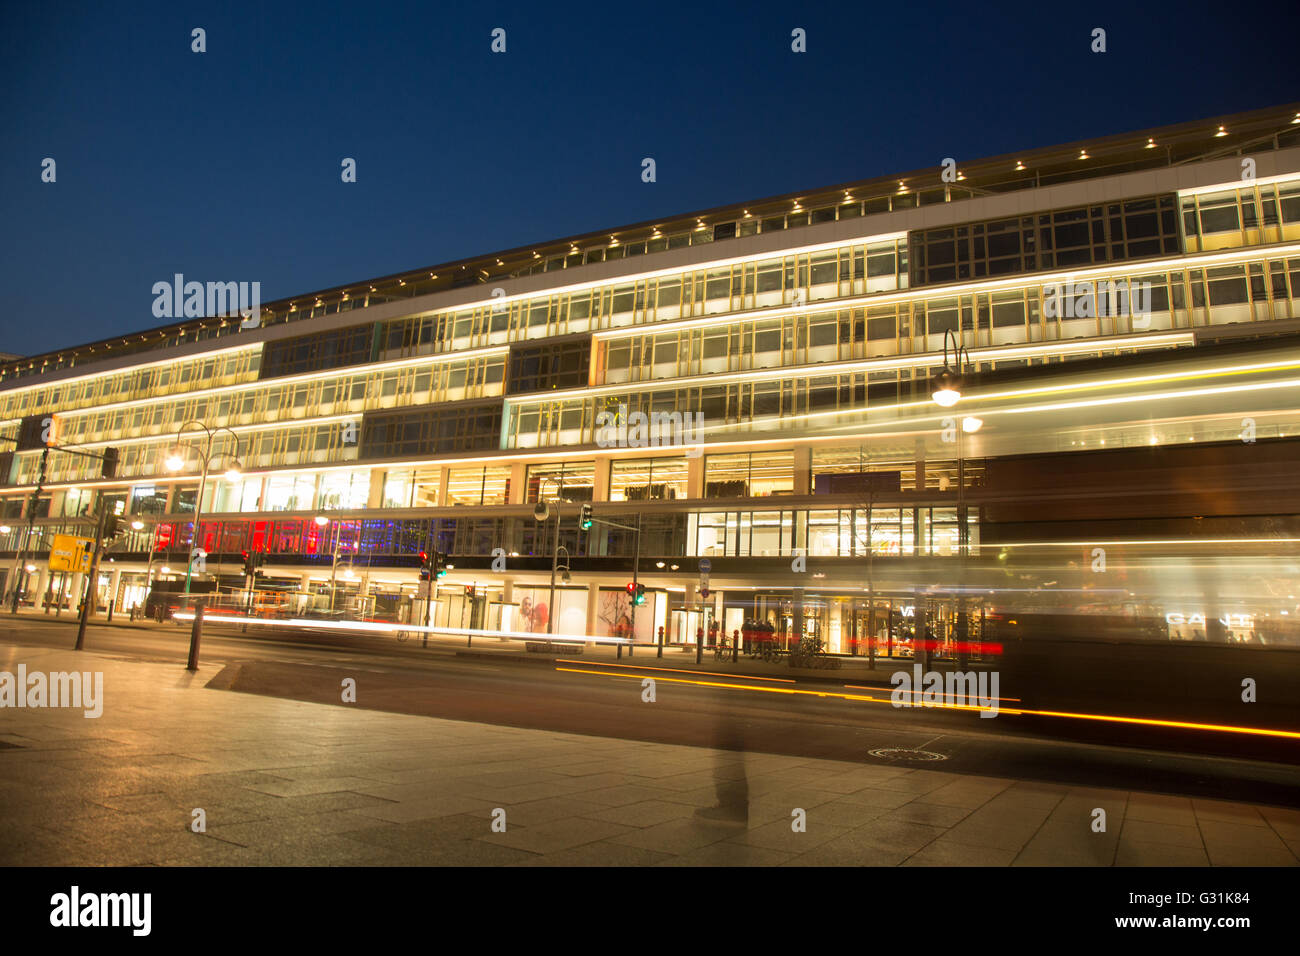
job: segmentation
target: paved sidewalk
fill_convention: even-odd
[[[1298,865],[1300,811],[1127,791],[1081,789],[920,769],[721,751],[509,728],[277,699],[207,688],[221,668],[209,665],[193,676],[174,665],[122,661],[93,653],[0,645],[0,671],[103,671],[104,714],[88,720],[80,709],[0,709],[0,863],[8,865],[1056,865]],[[696,814],[737,793],[744,779],[749,822],[740,825]],[[1106,832],[1091,830],[1095,807],[1106,810]],[[206,813],[206,833],[190,830],[195,808]],[[791,829],[795,809],[806,812],[806,833]],[[505,833],[490,829],[497,808],[505,812]]]

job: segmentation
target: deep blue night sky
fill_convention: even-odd
[[[261,280],[263,301],[481,253],[713,206],[958,160],[1284,103],[1297,98],[1294,14],[1228,5],[1040,4],[808,4],[758,1],[732,5],[648,3],[562,4],[233,3],[7,4],[0,16],[0,114],[3,118],[0,212],[4,222],[0,351],[31,354],[154,326],[152,284],[178,272],[199,280]],[[1090,32],[1097,25],[1108,29],[1108,53],[1090,53]],[[340,182],[342,157],[358,160],[358,183]],[[790,31],[807,30],[808,53],[791,53]],[[507,30],[507,53],[490,53],[490,31]],[[656,159],[658,182],[641,183],[641,159]],[[207,53],[192,53],[190,31],[207,30]],[[44,157],[57,161],[57,183],[39,179]]]

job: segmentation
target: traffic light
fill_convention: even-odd
[[[584,531],[590,530],[593,524],[592,507],[590,504],[582,504],[580,512],[580,528]]]
[[[254,569],[249,551],[240,552],[243,566],[243,572],[246,577],[250,576],[254,573]]]
[[[101,468],[101,476],[104,478],[115,478],[119,459],[119,449],[112,447],[104,449],[102,457]]]
[[[419,581],[424,582],[429,581],[431,576],[429,556],[427,552],[423,550],[419,552]]]
[[[635,590],[632,602],[634,606],[641,606],[645,604],[645,586],[642,584],[637,584]]]
[[[446,565],[448,556],[444,553],[440,552],[435,552],[433,570],[435,578],[441,578],[447,576],[448,570]]]
[[[635,603],[635,598],[638,586],[635,582],[628,582],[625,589],[630,599]]]
[[[121,530],[119,517],[115,514],[110,514],[105,516],[103,528],[103,540],[110,541],[119,534]]]
[[[245,577],[251,577],[261,573],[259,570],[264,560],[264,552],[255,552],[244,551],[241,554],[243,560],[244,572]]]

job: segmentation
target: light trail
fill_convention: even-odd
[[[999,708],[997,713],[1031,716],[1039,716],[1207,731],[1300,740],[1300,732],[1288,731],[1268,728],[1257,728],[1110,715],[1101,715],[1009,708]],[[662,677],[657,679],[665,682],[699,686],[848,700],[893,704],[893,700],[829,691],[816,691],[708,681],[693,681],[680,678]],[[636,680],[639,675],[564,668],[555,668],[562,672]],[[941,702],[924,705],[928,708],[986,712],[992,708]]]

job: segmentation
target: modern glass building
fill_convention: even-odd
[[[381,620],[424,620],[418,553],[445,552],[454,568],[435,585],[433,620],[443,626],[693,642],[707,615],[729,634],[763,623],[782,640],[813,631],[836,653],[904,653],[920,612],[938,637],[949,636],[977,589],[991,594],[1014,566],[1047,577],[1087,562],[1098,545],[1126,558],[1132,601],[1161,595],[1172,638],[1186,637],[1197,609],[1179,606],[1172,559],[1253,546],[1272,561],[1300,531],[1295,476],[1300,459],[1300,104],[894,175],[627,226],[327,289],[264,305],[256,328],[231,315],[197,315],[130,335],[0,364],[0,464],[0,566],[35,607],[82,593],[85,575],[48,570],[53,534],[88,534],[101,501],[125,526],[106,553],[95,588],[120,611],[179,588],[195,547],[194,588],[244,594],[243,552],[264,552],[255,613],[340,613]],[[1259,576],[1249,578],[1218,637],[1260,639],[1287,599],[1257,596]],[[932,380],[946,367],[964,377],[958,404],[935,403]],[[648,598],[632,615],[625,586],[635,573]],[[112,447],[119,457],[111,479],[92,456]],[[589,502],[597,523],[584,533],[577,516]],[[708,598],[700,598],[701,558],[709,561]],[[555,541],[562,579],[550,596]],[[51,450],[34,437],[48,418]]]

